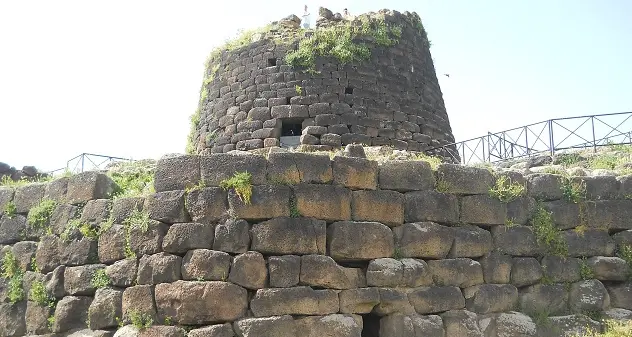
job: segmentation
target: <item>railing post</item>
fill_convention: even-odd
[[[527,157],[530,156],[530,150],[528,140],[528,127],[526,126],[524,127],[525,139],[525,146],[527,150]]]
[[[593,144],[593,152],[595,153],[597,152],[596,149],[595,130],[594,123],[594,116],[592,116],[590,117],[591,121],[592,130]]]
[[[550,155],[553,156],[555,151],[555,147],[553,131],[553,120],[548,120],[549,128],[549,147]]]
[[[81,173],[85,172],[84,171],[84,164],[85,154],[82,154],[81,157]]]

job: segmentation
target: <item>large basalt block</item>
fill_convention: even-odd
[[[369,260],[373,259],[393,256],[394,252],[394,241],[393,234],[390,228],[382,224],[374,222],[351,222],[344,221],[331,224],[327,230],[327,246],[331,257],[338,261],[361,260]]]
[[[284,217],[273,219],[253,225],[251,230],[252,244],[252,250],[267,254],[285,255],[286,254],[325,254],[326,244],[326,225],[325,221],[308,218],[297,218]]]
[[[97,270],[104,269],[105,265],[96,264],[94,265],[89,265],[65,268],[64,275],[64,288],[66,293],[70,295],[93,295],[96,289],[92,283],[92,279]]]
[[[197,223],[181,223],[170,226],[166,235],[164,236],[162,244],[163,250],[168,253],[179,254],[183,254],[192,249],[209,249],[213,246],[214,232],[213,225]]]
[[[568,313],[568,293],[565,289],[565,286],[561,284],[553,284],[549,285],[541,284],[538,284],[521,289],[519,303],[521,311],[528,314],[532,314],[545,312],[551,315],[558,315]]]
[[[86,203],[82,210],[80,221],[83,223],[88,223],[94,225],[98,225],[101,223],[106,221],[109,217],[112,206],[112,201],[107,199],[98,199],[96,200],[91,200]]]
[[[60,263],[67,266],[79,266],[91,263],[94,263],[98,261],[98,246],[97,242],[91,238],[81,237],[76,237],[78,238],[68,240],[60,239],[58,243],[59,255]]]
[[[296,200],[296,207],[298,212],[305,217],[311,217],[328,221],[351,220],[351,191],[345,188],[337,186],[306,184],[302,184],[294,187],[294,192]]]
[[[483,273],[481,265],[479,262],[466,258],[458,258],[454,259],[434,260],[428,261],[428,266],[432,275],[433,280],[436,285],[443,286],[455,286],[465,288],[484,283]]]
[[[169,191],[165,192],[161,192],[153,194],[147,197],[145,202],[144,209],[148,212],[151,219],[166,223],[181,223],[190,221],[190,217],[185,208],[185,191]]]
[[[168,230],[168,225],[154,220],[150,220],[146,228],[140,225],[133,224],[128,227],[128,234],[129,248],[138,256],[155,254],[162,251],[162,242]]]
[[[478,324],[478,316],[473,312],[466,310],[451,310],[442,314],[441,315],[445,328],[446,336],[463,337],[482,337],[484,336]]]
[[[517,224],[524,225],[528,223],[530,216],[533,212],[537,204],[534,198],[528,197],[520,197],[515,200],[511,201],[506,204],[506,210],[507,208],[506,217],[507,221],[511,221],[513,224]]]
[[[287,255],[283,256],[272,256],[268,259],[269,279],[270,287],[277,288],[285,288],[298,285],[300,280],[301,266],[301,257],[294,255]]]
[[[236,172],[248,172],[252,176],[251,181],[253,185],[261,185],[266,183],[267,162],[264,156],[246,154],[242,155],[224,154],[212,154],[211,156],[200,156],[200,167],[201,179],[205,181],[206,186],[218,187],[223,180],[230,179]]]
[[[494,226],[491,231],[495,249],[500,252],[515,256],[539,256],[542,252],[542,248],[538,243],[532,228],[528,226],[515,225],[513,226]]]
[[[450,164],[441,164],[437,169],[437,180],[440,181],[445,193],[469,195],[476,194],[482,194],[487,195],[494,183],[494,179],[491,173],[487,169]]]
[[[140,331],[138,337],[187,337],[187,331],[180,327],[172,326],[168,326],[154,325]]]
[[[480,257],[490,252],[493,248],[492,236],[490,232],[477,226],[469,226],[462,226],[453,228],[454,236],[454,240],[453,245],[448,255],[448,257],[454,258],[463,257],[475,258]]]
[[[315,290],[309,287],[294,287],[292,288],[277,288],[259,289],[250,303],[250,308],[255,317],[275,316],[284,315],[325,315],[339,312],[339,301],[337,292],[329,289],[319,290]]]
[[[572,312],[576,313],[595,312],[601,312],[610,306],[610,297],[604,285],[598,280],[586,280],[571,284],[569,295],[569,306]]]
[[[511,284],[517,287],[522,287],[535,284],[539,282],[543,276],[542,268],[538,260],[532,257],[521,258],[517,257],[512,259],[511,272]]]
[[[1,214],[0,221],[0,244],[14,244],[22,239],[22,234],[26,230],[27,226],[26,221],[26,217],[19,215],[15,215],[11,217],[5,214]]]
[[[405,194],[405,222],[432,221],[451,224],[459,222],[459,199],[454,195],[437,192],[432,190],[417,192],[410,192]]]
[[[627,230],[632,229],[632,200],[600,200],[594,202],[594,219],[602,224],[607,226],[608,229],[613,230]]]
[[[68,204],[59,204],[55,209],[51,215],[49,223],[52,233],[59,236],[66,230],[68,222],[81,214],[81,208],[77,206]]]
[[[190,337],[235,337],[235,334],[231,324],[229,322],[224,324],[219,324],[208,326],[202,328],[194,329],[189,331],[187,336]]]
[[[145,255],[140,258],[138,269],[137,283],[141,285],[148,284],[156,284],[168,282],[174,282],[181,279],[181,269],[182,259],[180,256],[172,255],[165,253],[160,253],[152,255]]]
[[[552,282],[557,283],[574,282],[578,281],[582,278],[580,260],[576,258],[570,258],[555,256],[546,256],[541,259],[541,263],[544,276],[545,277]]]
[[[224,281],[228,278],[230,267],[232,263],[232,257],[228,254],[224,252],[215,251],[204,249],[195,249],[187,252],[183,259],[181,271],[183,280],[195,280]]]
[[[178,281],[173,283],[164,283],[156,285],[155,294],[155,300],[159,317],[173,317],[173,322],[183,325],[198,325],[234,321],[244,316],[248,306],[247,291],[243,288],[230,283],[217,281],[203,282]]]
[[[216,187],[210,187],[208,188],[196,189],[187,193],[185,206],[188,213],[190,214],[192,221],[199,223],[212,224],[225,217],[226,217],[228,210],[228,194],[224,189]]]
[[[98,251],[99,261],[102,263],[112,263],[125,258],[126,230],[124,226],[115,224],[102,233],[98,241]]]
[[[464,196],[461,200],[460,218],[461,222],[474,224],[489,225],[503,225],[506,221],[507,209],[506,204],[501,202],[498,200],[487,195],[474,195],[470,196]]]
[[[365,287],[366,283],[364,272],[361,268],[346,268],[339,265],[329,256],[319,255],[306,255],[301,257],[301,264],[300,283],[306,285],[319,288],[340,289],[351,289]]]
[[[363,329],[363,320],[361,316],[355,315],[331,314],[333,315],[321,316],[312,316],[297,318],[295,322],[297,331],[301,331],[305,337],[339,336],[340,337],[361,337]]]
[[[35,256],[38,245],[38,243],[31,241],[22,241],[13,245],[12,250],[13,254],[17,261],[19,268],[24,271],[29,270],[33,271],[32,261]]]
[[[568,255],[574,257],[608,256],[614,255],[615,243],[609,235],[607,231],[592,229],[588,229],[588,230],[581,232],[574,230],[568,230],[563,232],[562,235],[568,247]]]
[[[541,336],[546,337],[556,337],[560,336],[559,332],[562,331],[566,333],[566,336],[582,336],[597,331],[601,331],[603,324],[579,313],[578,315],[570,315],[554,317],[550,317],[548,321],[548,326],[540,331]]]
[[[114,200],[110,214],[113,223],[117,224],[121,224],[135,212],[141,211],[144,204],[144,198],[140,197],[130,197],[126,198],[119,198]]]
[[[31,184],[19,187],[16,189],[13,201],[15,206],[15,211],[18,213],[27,213],[32,208],[38,205],[43,198],[46,186],[47,185],[39,183]]]
[[[433,283],[431,272],[426,262],[422,260],[406,258],[398,260],[391,258],[374,259],[370,262],[366,272],[367,278],[367,285],[378,287],[413,287],[428,286]]]
[[[352,191],[352,218],[356,221],[373,221],[383,223],[390,226],[402,225],[404,221],[404,207],[405,199],[403,194],[394,191],[382,190],[376,191]]]
[[[462,309],[465,308],[465,299],[461,291],[458,287],[444,287],[432,286],[418,288],[408,294],[409,301],[413,305],[416,312],[420,314],[427,314],[438,313],[450,310]]]
[[[234,190],[229,190],[228,195],[228,200],[230,209],[234,217],[249,220],[269,219],[277,217],[290,216],[290,206],[289,206],[291,190],[289,186],[271,185],[252,186],[252,195],[249,203],[244,203]]]
[[[537,200],[547,201],[562,199],[562,177],[558,175],[548,174],[533,174],[526,177],[527,181],[527,194]]]
[[[344,290],[339,293],[340,309],[340,313],[366,314],[371,313],[375,306],[380,303],[380,294],[378,288],[358,288],[354,289]]]
[[[46,186],[43,198],[52,200],[56,202],[61,203],[66,201],[68,186],[69,180],[70,182],[70,177],[62,177],[49,182]],[[3,205],[0,199],[0,207]]]
[[[121,312],[123,291],[110,288],[97,289],[94,299],[91,304],[88,311],[89,325],[89,329],[96,330],[117,327],[118,323],[116,319],[122,317],[122,310]]]
[[[480,261],[483,271],[484,279],[486,283],[494,283],[498,284],[509,283],[512,270],[512,257],[497,251],[493,251],[480,259]]]
[[[454,239],[454,233],[451,228],[430,222],[423,222],[421,223],[408,223],[393,229],[395,237],[396,246],[401,256],[406,257],[418,258],[439,259],[446,258],[452,246]]]
[[[106,199],[114,192],[116,184],[112,179],[105,174],[93,171],[81,173],[71,176],[68,182],[67,199],[69,203],[76,204],[87,202],[87,201],[97,199]]]
[[[91,297],[79,296],[66,296],[57,303],[54,315],[55,319],[52,325],[52,331],[58,333],[80,328],[86,328],[86,321],[88,317],[88,312],[92,299]]]
[[[380,336],[403,337],[441,337],[445,336],[445,333],[441,317],[436,315],[429,315],[425,316],[414,314],[410,315],[392,315],[384,317],[380,321]]]
[[[125,260],[118,261],[106,267],[105,271],[108,276],[112,282],[113,286],[121,288],[125,288],[131,286],[135,283],[138,269],[138,265],[136,259],[129,259]]]
[[[26,333],[26,326],[25,317],[27,306],[26,302],[19,302],[14,304],[8,303],[0,303],[0,335],[9,337],[18,336],[24,336]]]
[[[151,319],[155,322],[157,322],[157,309],[154,301],[155,293],[154,285],[137,285],[125,289],[123,293],[121,310],[122,308],[122,320],[129,323],[132,315],[139,314],[145,316]]]
[[[379,168],[379,184],[381,189],[395,190],[400,192],[413,191],[429,190],[434,188],[435,180],[432,170],[428,162],[422,161],[388,161],[381,164]]]
[[[406,291],[395,288],[378,288],[380,301],[374,308],[373,312],[380,316],[385,316],[397,314],[407,315],[415,313],[415,309],[412,303],[412,300],[409,300],[409,295],[407,289]]]
[[[378,178],[378,163],[375,161],[369,160],[362,158],[352,157],[336,156],[333,160],[333,177],[334,183],[338,184],[353,190],[359,189],[374,190],[377,188]],[[322,137],[320,142],[323,142]]]
[[[606,286],[609,294],[611,307],[620,308],[632,310],[632,283],[628,282],[626,283],[610,284]]]
[[[8,203],[12,201],[15,193],[15,189],[7,187],[2,186],[4,187],[0,187],[0,210],[4,211]]]
[[[183,190],[196,185],[200,179],[200,161],[198,156],[192,155],[182,155],[178,156],[166,156],[160,159],[156,164],[156,170],[154,180],[154,187],[156,192],[160,192],[174,190]]]
[[[268,157],[268,181],[273,182],[293,185],[300,183],[328,183],[332,181],[333,177],[331,162],[328,156],[322,155],[296,152],[272,151]]]
[[[556,200],[552,201],[546,202],[542,204],[545,209],[551,213],[552,219],[558,228],[562,229],[562,230],[576,227],[581,222],[580,205],[574,203],[570,203],[564,200]]]
[[[244,253],[249,250],[250,242],[250,225],[245,220],[229,219],[224,223],[217,225],[215,229],[215,236],[212,249],[229,253]]]
[[[265,287],[267,282],[267,270],[266,263],[262,254],[254,251],[250,251],[235,257],[230,272],[228,279],[231,282],[248,289],[260,289]]]
[[[620,181],[614,176],[591,176],[589,177],[575,177],[571,179],[571,182],[585,187],[585,195],[587,199],[592,200],[614,199],[618,199],[621,186]]]
[[[522,313],[516,312],[511,312],[507,313],[503,313],[479,316],[479,325],[486,336],[526,337],[535,337],[539,336],[537,326],[530,317]]]
[[[247,337],[268,336],[273,337],[292,336],[296,336],[298,331],[294,319],[289,315],[283,315],[285,316],[280,316],[260,318],[246,318],[238,321],[233,324],[234,329],[238,336]],[[301,335],[308,336],[312,330],[301,330]]]
[[[48,325],[48,319],[53,313],[53,309],[45,305],[44,306],[32,301],[28,301],[26,307],[26,312],[24,318],[25,323],[26,321],[26,327],[27,335],[34,335],[45,334],[50,332]],[[0,327],[0,334],[2,331]]]
[[[510,311],[514,310],[518,302],[518,291],[515,286],[506,284],[483,284],[464,289],[463,291],[466,302],[466,308],[471,311],[481,314],[483,314]]]

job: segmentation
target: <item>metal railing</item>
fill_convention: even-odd
[[[497,162],[547,153],[552,155],[561,150],[592,148],[596,152],[598,147],[617,144],[632,144],[632,112],[617,113],[572,117],[552,119],[495,133],[488,133],[487,135],[438,147],[428,150],[429,154],[439,152],[452,156],[454,160],[466,164],[481,162]]]
[[[80,173],[85,171],[94,170],[99,170],[104,169],[104,166],[110,163],[120,161],[132,161],[132,159],[119,157],[96,154],[87,153],[83,153],[79,155],[68,160],[66,167],[64,167],[48,172],[50,174],[54,174],[58,172],[64,171],[68,171],[72,173]]]

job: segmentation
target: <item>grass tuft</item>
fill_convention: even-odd
[[[533,213],[530,220],[535,235],[538,243],[544,246],[548,255],[552,255],[564,257],[568,256],[568,247],[561,234],[561,232],[555,225],[553,221],[552,214],[541,206],[538,206]]]
[[[584,181],[574,181],[570,178],[562,177],[562,183],[560,188],[562,192],[563,199],[569,202],[578,204],[581,201],[586,199],[586,186]]]
[[[41,306],[51,308],[55,306],[56,302],[55,298],[47,291],[45,286],[43,282],[39,281],[34,281],[31,286],[29,294],[29,299],[34,302]]]
[[[252,192],[252,182],[251,184],[252,177],[249,172],[236,172],[233,177],[224,180],[220,182],[220,186],[226,190],[233,188],[240,199],[244,204],[250,204],[251,200]]]
[[[517,183],[512,183],[510,178],[506,176],[502,175],[497,177],[495,184],[489,191],[490,196],[499,200],[504,203],[508,203],[517,199],[521,197],[525,194],[525,185]]]
[[[131,197],[142,197],[154,193],[153,180],[154,182],[154,168],[143,161],[136,161],[132,162],[118,163],[116,168],[107,173],[117,185],[117,188],[112,195],[113,199]]]
[[[107,274],[105,270],[106,269],[97,269],[93,274],[92,276],[91,283],[92,286],[97,289],[104,288],[111,285],[112,283],[111,279],[110,278]]]
[[[23,282],[24,271],[20,267],[19,262],[13,252],[10,249],[4,256],[2,260],[2,264],[0,267],[1,276],[8,281],[8,296],[10,303],[16,303],[24,299],[25,293],[24,295]]]
[[[151,316],[149,314],[140,312],[135,310],[133,310],[129,312],[129,317],[132,325],[138,329],[139,330],[144,330],[152,326],[153,324],[153,320]]]
[[[582,280],[585,280],[594,279],[595,277],[594,271],[592,269],[588,264],[586,258],[582,258],[581,260],[580,258],[580,273]]]
[[[9,219],[13,218],[17,213],[15,204],[12,200],[5,205],[3,212]]]
[[[53,212],[57,206],[56,202],[50,199],[42,199],[38,205],[30,209],[27,218],[27,223],[32,227],[40,229],[48,229],[50,232],[49,222]]]

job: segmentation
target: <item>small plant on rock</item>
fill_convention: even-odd
[[[295,85],[295,90],[298,96],[301,96],[303,91],[303,88],[301,86],[297,85]]]
[[[582,258],[580,261],[580,273],[582,280],[587,280],[595,278],[595,275],[592,269],[588,264],[586,258]]]
[[[24,299],[24,290],[22,285],[24,273],[19,264],[19,262],[12,251],[8,251],[3,257],[2,264],[0,269],[2,278],[8,280],[8,297],[11,303],[15,303],[20,301]]]
[[[38,205],[30,209],[27,218],[27,223],[31,226],[35,228],[43,229],[47,227],[50,232],[50,228],[48,227],[50,219],[57,205],[55,201],[48,199],[42,199]]]
[[[580,182],[572,181],[571,179],[564,177],[562,181],[561,187],[562,194],[564,199],[569,202],[574,203],[578,203],[586,198],[586,189],[585,182],[581,181]]]
[[[16,214],[16,207],[14,202],[12,200],[5,205],[3,212],[9,219],[13,218]]]
[[[509,177],[502,175],[497,177],[495,184],[489,191],[490,196],[499,200],[504,203],[508,203],[517,199],[524,195],[525,191],[525,185],[517,183],[513,183]]]
[[[300,217],[301,217],[301,214],[299,210],[298,209],[296,197],[292,196],[290,200],[290,216],[295,218]]]
[[[233,188],[235,192],[240,199],[244,204],[250,204],[251,200],[252,192],[252,182],[251,184],[252,177],[249,172],[236,172],[233,177],[224,180],[220,182],[220,186],[226,190]]]
[[[139,330],[143,330],[148,328],[152,326],[153,324],[153,319],[149,314],[140,312],[135,310],[133,310],[129,312],[129,318],[131,322],[131,324]]]
[[[48,292],[43,282],[39,281],[34,281],[31,286],[29,294],[29,299],[34,302],[41,306],[51,308],[55,306],[55,298],[50,294]]]
[[[97,289],[104,288],[112,284],[112,282],[110,278],[107,274],[105,270],[106,269],[97,269],[93,274],[92,276],[91,283],[92,286]]]
[[[561,232],[555,225],[553,221],[552,214],[541,206],[538,206],[532,215],[530,221],[536,238],[538,243],[546,248],[548,254],[558,256],[564,257],[568,255],[568,247],[561,234]]]
[[[632,280],[632,245],[621,244],[619,247],[616,255],[627,263],[629,272],[628,275],[628,279]]]

